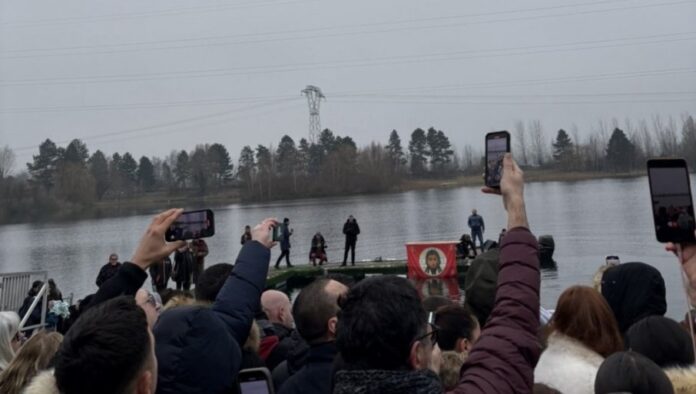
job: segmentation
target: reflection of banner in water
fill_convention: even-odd
[[[459,285],[457,279],[453,278],[443,279],[432,278],[434,279],[416,280],[414,281],[414,285],[418,291],[421,298],[422,299],[432,296],[441,296],[456,302],[459,302],[461,297]]]
[[[457,241],[443,241],[441,242],[411,242],[406,244],[408,260],[408,277],[412,279],[443,278],[457,278],[456,253]]]

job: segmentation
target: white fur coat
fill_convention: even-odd
[[[565,394],[594,394],[594,384],[597,372],[604,358],[578,341],[562,334],[555,332],[548,337],[548,347],[542,354],[534,371],[535,383],[542,383]]]
[[[49,371],[44,371],[39,374],[34,378],[23,392],[23,394],[59,394],[56,383],[53,373],[53,370],[47,370]]]

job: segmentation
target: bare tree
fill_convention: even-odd
[[[653,130],[660,150],[659,154],[662,156],[675,156],[678,152],[678,137],[676,131],[676,123],[672,117],[670,117],[666,125],[658,114],[652,117],[653,125]]]
[[[531,141],[532,155],[534,159],[534,164],[542,167],[545,163],[548,155],[547,150],[547,143],[545,134],[544,134],[541,122],[538,120],[533,120],[529,122],[528,127]]]
[[[14,168],[16,160],[16,154],[6,145],[0,149],[0,179],[3,179],[11,174]]]
[[[527,143],[526,138],[526,132],[524,124],[522,121],[517,121],[515,124],[515,131],[516,151],[518,152],[516,155],[519,159],[520,164],[524,165],[528,165]]]
[[[647,122],[644,118],[639,123],[638,129],[641,136],[642,150],[645,156],[649,158],[655,156],[655,150],[653,137],[649,130]]]

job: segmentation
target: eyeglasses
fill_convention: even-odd
[[[431,331],[427,333],[416,338],[415,338],[414,342],[421,341],[429,337],[431,346],[435,346],[437,342],[439,327],[431,323],[428,323],[431,329]]]
[[[162,307],[161,303],[158,301],[152,293],[148,292],[148,295],[146,301],[142,304],[139,304],[142,308],[143,304],[150,304],[153,308],[154,307],[157,312],[159,312]]]

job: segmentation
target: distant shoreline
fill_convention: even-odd
[[[335,197],[331,195],[318,196],[313,195],[255,201],[243,200],[239,188],[235,188],[204,196],[199,196],[189,193],[154,192],[136,197],[96,202],[90,206],[66,206],[54,215],[49,215],[38,220],[0,223],[0,225],[27,223],[39,223],[69,221],[118,217],[142,214],[147,214],[170,207],[216,207],[233,204],[239,204],[256,202],[265,203],[311,198],[317,199]],[[645,176],[644,172],[618,173],[584,172],[569,172],[553,170],[541,170],[529,169],[524,171],[526,183],[541,182],[571,182],[601,179],[624,179]],[[453,178],[431,179],[406,179],[401,182],[400,186],[391,190],[374,194],[389,194],[432,189],[452,189],[462,187],[471,187],[482,186],[482,177],[472,175],[463,175]],[[368,195],[364,193],[351,195]]]

